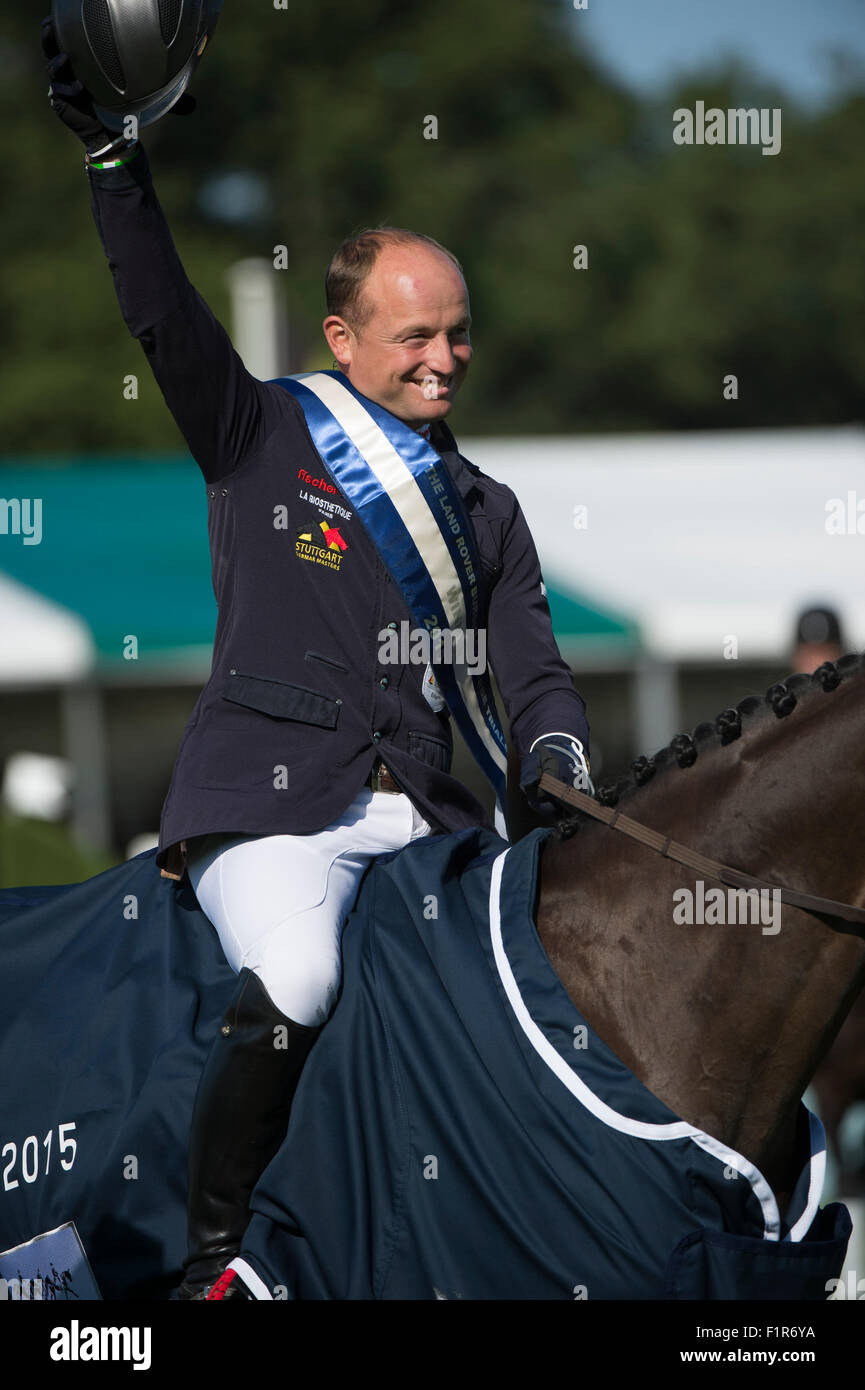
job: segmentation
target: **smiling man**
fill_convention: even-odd
[[[163,810],[157,864],[167,878],[188,878],[239,979],[236,996],[215,1039],[197,1094],[190,1138],[188,1254],[180,1298],[223,1297],[220,1276],[241,1245],[252,1187],[284,1139],[291,1100],[308,1051],[334,1008],[340,983],[342,930],[371,858],[423,836],[491,825],[483,807],[452,773],[452,712],[487,775],[502,781],[503,741],[486,676],[463,677],[384,657],[378,636],[418,620],[401,567],[412,546],[413,583],[452,603],[451,575],[485,639],[531,803],[544,768],[572,781],[588,777],[586,709],[555,643],[537,555],[515,495],[462,458],[446,422],[471,360],[468,293],[458,261],[431,238],[392,227],[368,231],[342,244],[328,267],[325,335],[338,371],[264,382],[249,375],[222,327],[186,276],[154,189],[146,151],[104,130],[47,24],[42,27],[53,111],[84,143],[92,209],[126,325],[138,341],[204,479],[217,611],[211,673],[183,734]],[[404,503],[406,468],[427,500]]]
[[[400,228],[369,231],[343,244],[332,261],[325,281],[329,313],[322,326],[335,360],[358,390],[416,429],[422,429],[450,413],[454,398],[465,378],[472,355],[469,334],[471,319],[467,289],[458,260],[435,240]]]

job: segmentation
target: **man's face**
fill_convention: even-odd
[[[361,291],[373,313],[356,334],[344,319],[330,315],[324,322],[325,335],[336,360],[359,391],[414,428],[447,416],[467,371],[472,353],[469,336],[470,318],[467,288],[458,269],[444,254],[425,246],[387,246],[381,251]]]

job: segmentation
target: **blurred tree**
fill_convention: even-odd
[[[193,82],[199,110],[191,117],[167,117],[144,133],[159,194],[190,278],[224,323],[229,312],[224,270],[232,260],[288,246],[290,271],[282,273],[286,308],[310,366],[330,366],[321,333],[324,270],[341,238],[382,221],[424,230],[449,246],[464,264],[473,302],[475,362],[453,416],[458,434],[755,426],[844,422],[861,418],[865,369],[862,250],[865,185],[859,169],[865,95],[847,92],[834,111],[805,116],[739,71],[690,81],[661,101],[637,102],[594,68],[568,38],[565,0],[512,6],[489,0],[411,8],[392,0],[277,8],[228,2],[212,47]],[[0,415],[4,452],[185,449],[137,344],[126,334],[92,220],[80,148],[49,111],[39,43],[39,15],[12,11],[1,22],[0,140],[7,180],[7,209],[0,232],[0,363],[4,385]],[[759,147],[674,146],[672,111],[698,99],[720,106],[782,106],[782,152],[764,157]],[[139,375],[139,401],[123,400],[122,377]],[[722,378],[738,375],[739,400],[723,400]],[[573,246],[588,246],[589,269],[573,269]],[[429,116],[438,120],[437,139],[423,138]]]

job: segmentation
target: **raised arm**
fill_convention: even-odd
[[[153,186],[147,154],[139,141],[107,153],[101,161],[95,152],[119,138],[102,128],[86,92],[75,78],[66,55],[59,52],[49,20],[43,23],[43,45],[52,84],[51,104],[57,115],[78,137],[97,164],[88,163],[92,211],[113,277],[120,309],[131,334],[139,340],[167,404],[207,481],[224,477],[262,443],[279,417],[279,394],[248,373],[224,329],[187,278]]]

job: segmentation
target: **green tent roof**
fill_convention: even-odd
[[[101,663],[131,665],[124,657],[124,638],[131,633],[138,639],[139,659],[177,660],[190,648],[210,648],[215,631],[216,606],[211,585],[205,485],[189,456],[123,456],[98,460],[68,459],[51,467],[45,460],[7,461],[0,465],[0,498],[42,498],[42,534],[40,544],[24,544],[23,537],[0,536],[0,571],[80,615],[90,629]]]
[[[127,455],[101,458],[8,459],[0,464],[0,499],[42,499],[41,541],[26,545],[22,536],[0,533],[0,571],[80,616],[90,629],[101,667],[129,667],[123,643],[130,634],[138,639],[138,660],[150,664],[184,664],[207,668],[216,624],[216,606],[211,585],[205,486],[189,455]],[[556,636],[565,651],[578,646],[632,650],[638,643],[636,624],[608,610],[548,585],[548,597]],[[0,526],[7,510],[0,505]]]
[[[590,646],[599,650],[625,652],[636,651],[640,645],[639,627],[637,623],[601,605],[588,603],[577,597],[560,592],[547,581],[547,595],[554,631],[559,645],[565,649]]]

